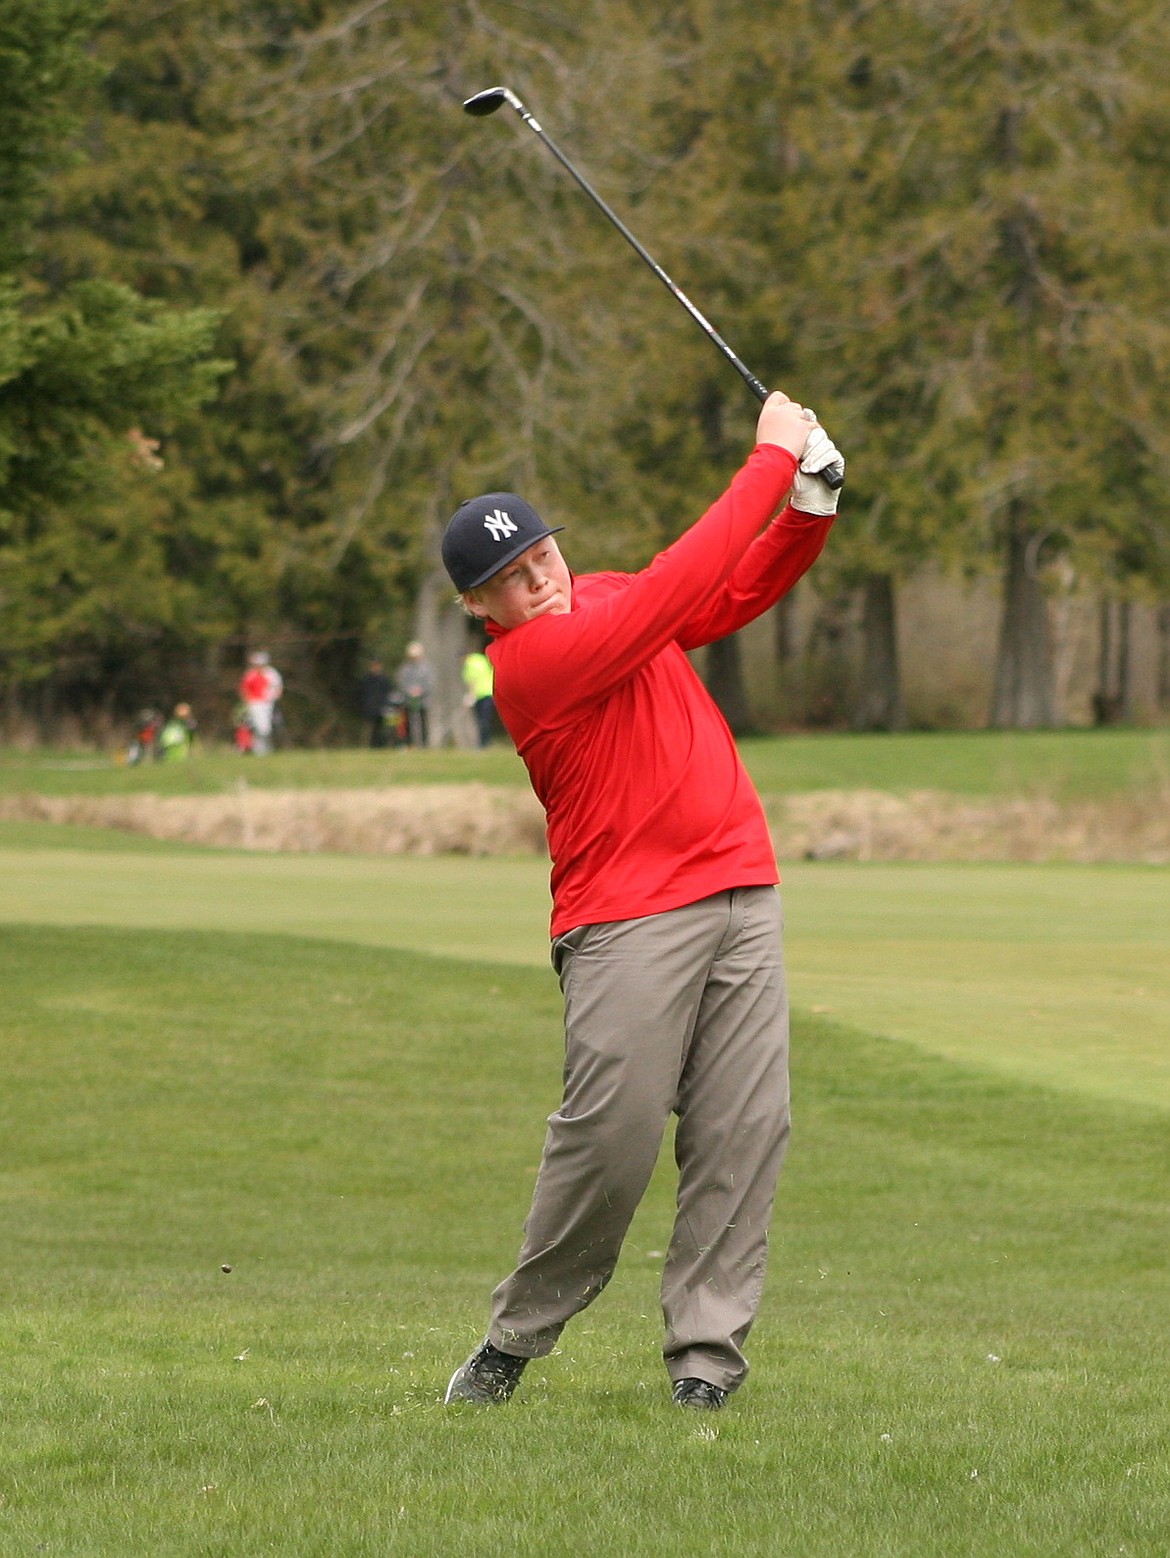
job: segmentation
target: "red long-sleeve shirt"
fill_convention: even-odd
[[[639,574],[603,573],[574,577],[571,612],[541,616],[507,632],[489,622],[497,708],[545,809],[552,868],[554,937],[578,925],[661,913],[732,887],[774,884],[779,876],[763,810],[724,720],[684,653],[740,629],[780,599],[817,558],[832,522],[787,508],[768,525],[791,486],[797,461],[778,445],[760,444],[723,495],[692,528]]]

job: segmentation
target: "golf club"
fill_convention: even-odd
[[[753,374],[705,317],[650,254],[553,141],[518,97],[507,87],[495,87],[477,93],[463,103],[464,112],[476,117],[485,117],[494,113],[506,103],[511,106],[639,255],[741,376],[761,403],[770,394],[762,382]],[[841,463],[835,462],[818,473],[830,488],[839,488],[844,482],[844,469]]]

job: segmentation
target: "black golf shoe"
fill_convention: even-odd
[[[444,1400],[444,1404],[467,1402],[483,1405],[502,1404],[510,1398],[529,1359],[504,1353],[485,1340],[452,1376]]]
[[[672,1394],[672,1400],[675,1405],[693,1409],[720,1410],[725,1404],[730,1392],[707,1381],[695,1378],[684,1378],[674,1383]]]

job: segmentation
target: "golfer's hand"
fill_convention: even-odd
[[[815,416],[781,392],[773,392],[764,403],[759,416],[756,433],[757,443],[771,443],[788,450],[799,462],[815,424]]]
[[[827,516],[837,513],[839,489],[832,489],[818,474],[836,461],[844,468],[844,459],[819,423],[811,427],[794,481],[790,501],[793,508],[803,513],[820,516]]]

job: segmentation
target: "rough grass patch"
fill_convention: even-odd
[[[1169,783],[1143,791],[1127,792],[1101,799],[1059,802],[1050,796],[972,797],[925,790],[899,794],[869,790],[826,790],[768,798],[767,809],[777,851],[782,859],[850,859],[866,861],[977,862],[981,861],[1170,864],[1170,787]]]
[[[240,789],[217,795],[50,796],[27,792],[0,796],[0,820],[116,828],[155,839],[267,852],[339,852],[356,854],[501,856],[545,853],[544,815],[533,793],[513,785],[438,784],[348,789]],[[780,859],[850,859],[870,861],[973,862],[985,861],[1164,864],[1170,862],[1170,785],[1097,799],[1060,802],[1046,796],[966,797],[929,789],[902,794],[873,790],[822,790],[765,798],[770,827]]]
[[[26,793],[0,797],[0,819],[116,828],[160,839],[267,852],[335,852],[382,855],[489,855],[534,854],[545,850],[543,814],[535,796],[520,788],[472,784],[349,789],[240,790],[213,796],[160,796],[152,793],[118,796],[48,796]]]

